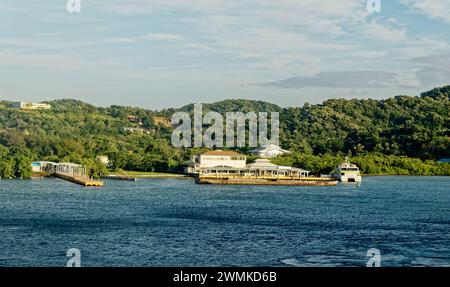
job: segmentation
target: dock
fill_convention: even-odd
[[[136,177],[132,177],[119,175],[108,175],[101,178],[105,179],[114,180],[129,181],[133,181],[133,182],[137,181],[137,179]]]
[[[258,176],[220,175],[201,175],[196,177],[196,184],[208,184],[231,185],[276,185],[299,186],[336,186],[339,182],[336,180],[327,178],[311,177],[299,177],[277,176]]]
[[[70,175],[59,173],[55,173],[54,175],[59,178],[78,184],[87,187],[102,187],[103,185],[103,181],[94,180],[89,178],[85,176],[80,176]]]

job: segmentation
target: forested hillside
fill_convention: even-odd
[[[327,100],[321,105],[307,105],[302,108],[288,108],[281,113],[282,123],[283,141],[287,146],[294,150],[317,154],[335,153],[350,151],[355,154],[363,152],[377,152],[388,155],[403,155],[425,159],[436,159],[449,156],[450,138],[450,87],[439,90],[435,90],[418,97],[399,96],[382,101],[372,100],[345,100],[339,99]]]
[[[346,155],[352,155],[366,173],[409,174],[450,174],[449,164],[438,164],[435,160],[450,156],[450,85],[424,93],[420,97],[400,96],[384,100],[357,100],[331,99],[317,105],[306,104],[302,107],[282,108],[276,105],[259,101],[239,100],[229,100],[203,105],[204,112],[212,110],[222,113],[234,111],[251,111],[280,112],[281,145],[295,153],[275,161],[306,167],[314,172],[325,172]],[[57,100],[49,102],[53,110],[44,111],[23,111],[11,108],[9,102],[0,102],[0,177],[26,177],[30,176],[29,165],[32,160],[68,161],[82,163],[100,170],[104,168],[95,161],[96,155],[108,155],[113,168],[148,171],[171,171],[179,169],[190,154],[199,151],[192,149],[174,149],[170,143],[171,127],[168,123],[172,114],[180,110],[192,112],[193,104],[181,108],[156,111],[129,107],[115,106],[100,108],[76,100]]]

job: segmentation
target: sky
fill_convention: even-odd
[[[368,12],[366,0],[139,0],[80,0],[81,12],[69,13],[66,6],[68,0],[0,0],[0,100],[25,101],[43,101],[65,98],[73,98],[100,106],[123,105],[155,109],[178,107],[190,103],[211,102],[227,99],[249,99],[266,101],[283,106],[301,106],[306,102],[313,104],[332,98],[386,98],[398,95],[417,95],[434,87],[450,84],[450,0],[381,0],[381,12]]]

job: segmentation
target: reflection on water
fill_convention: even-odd
[[[381,252],[381,266],[450,266],[450,177],[365,177],[360,188],[353,184],[344,184],[333,187],[234,186],[195,185],[191,179],[152,179],[135,182],[107,181],[104,188],[88,189],[56,179],[34,180],[30,181],[0,180],[0,266],[66,266],[68,248],[81,249],[83,266],[366,266],[368,249],[377,247]]]

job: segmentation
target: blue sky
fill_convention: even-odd
[[[66,6],[67,0],[0,0],[0,99],[13,100],[41,101],[62,98],[73,98],[103,106],[114,104],[137,106],[154,109],[179,106],[195,102],[210,102],[232,98],[263,100],[286,106],[302,106],[305,102],[319,103],[328,98],[385,98],[400,94],[416,95],[435,86],[450,84],[450,0],[381,0],[382,12],[370,14],[366,8],[367,0],[196,0],[81,0],[81,13],[68,13]]]

